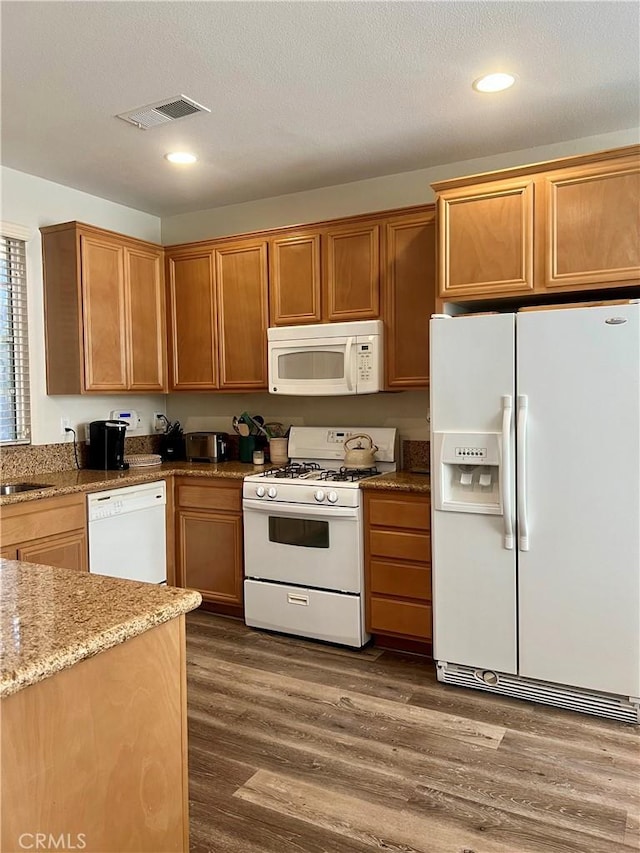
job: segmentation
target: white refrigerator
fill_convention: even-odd
[[[432,533],[434,621],[434,654],[439,680],[632,722],[640,722],[640,301],[628,303],[448,317],[437,315],[431,319]]]

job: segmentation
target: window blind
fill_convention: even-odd
[[[28,343],[25,241],[4,236],[0,236],[0,444],[30,443],[30,400]]]

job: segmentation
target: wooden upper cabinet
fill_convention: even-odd
[[[385,325],[385,355],[386,387],[390,389],[425,387],[429,380],[429,320],[435,309],[436,247],[435,208],[431,206],[426,211],[392,218],[384,222],[382,246],[382,273],[383,313]]]
[[[81,251],[82,313],[84,340],[85,390],[100,392],[125,391],[127,386],[125,345],[126,341],[124,275],[124,247],[116,242],[80,234]]]
[[[588,291],[598,288],[634,286],[640,278],[640,145],[585,155],[488,174],[440,182],[432,185],[438,194],[438,264],[439,295],[442,300],[461,301],[494,296],[542,296],[564,291]]]
[[[321,322],[321,288],[320,233],[309,233],[274,238],[269,241],[269,289],[270,321],[271,325],[292,325]]]
[[[211,390],[218,387],[217,329],[215,315],[214,265],[212,249],[205,248],[194,252],[169,254],[166,259],[169,316],[171,381],[170,386],[172,390]]]
[[[378,223],[351,223],[353,224],[328,228],[322,235],[323,249],[323,294],[326,306],[323,312],[326,319],[333,322],[353,320],[374,319],[380,316],[380,262],[379,257],[380,227]]]
[[[166,339],[162,247],[76,222],[42,228],[47,379],[47,394],[61,394],[143,392],[166,392]]]
[[[268,274],[267,267],[267,240],[247,240],[217,248],[214,253],[217,294],[216,300],[219,342],[219,385],[220,389],[247,390],[261,390],[267,387]]]
[[[266,333],[268,321],[267,240],[249,240],[213,243],[168,249],[166,261],[170,319],[171,389],[196,391],[221,390],[256,390],[267,388]]]
[[[533,238],[534,182],[530,177],[523,180],[502,181],[442,192],[438,199],[439,293],[444,299],[462,296],[479,296],[495,294],[520,294],[533,290]]]
[[[162,392],[167,389],[166,368],[166,345],[165,334],[166,324],[162,258],[160,252],[151,252],[135,248],[124,248],[125,276],[125,297],[127,324],[127,348],[129,353],[128,366],[128,388],[137,392],[149,391]]]
[[[544,175],[541,180],[545,205],[542,212],[539,244],[543,254],[541,261],[544,277],[542,284],[544,288],[567,288],[636,282],[640,279],[640,158],[631,157],[586,168],[572,168]]]

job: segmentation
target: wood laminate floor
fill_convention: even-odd
[[[431,662],[419,657],[367,648],[359,652],[247,629],[242,623],[198,611],[187,618],[191,847],[193,853],[370,853],[381,850],[402,853],[615,853],[640,849],[640,732],[637,727],[439,684]]]

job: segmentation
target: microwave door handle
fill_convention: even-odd
[[[353,384],[352,353],[354,339],[353,337],[348,337],[346,341],[345,356],[345,378],[348,391],[353,392]]]

